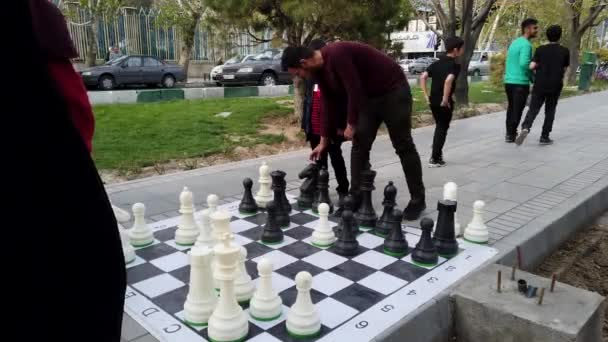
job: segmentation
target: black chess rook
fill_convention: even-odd
[[[267,210],[266,218],[267,216],[266,224],[264,227],[261,238],[261,241],[266,244],[274,244],[282,242],[284,236],[283,232],[281,228],[277,223],[276,218],[278,209],[274,201],[269,201],[266,208]]]
[[[368,230],[370,229],[374,229],[376,225],[378,217],[373,207],[372,200],[372,191],[375,189],[374,182],[376,175],[376,171],[372,170],[365,170],[361,172],[361,184],[360,188],[361,194],[361,202],[355,217],[360,229]]]
[[[299,179],[305,179],[305,180],[300,187],[300,194],[298,198],[297,203],[299,209],[309,209],[313,208],[313,203],[317,194],[317,183],[319,172],[319,166],[315,163],[311,163],[304,168],[299,174]]]
[[[375,234],[381,237],[387,237],[391,230],[390,224],[389,222],[390,216],[396,205],[396,201],[397,189],[391,180],[388,184],[384,189],[383,212],[381,216],[378,220],[376,224],[375,230]]]
[[[329,196],[329,174],[326,167],[322,167],[319,172],[317,183],[317,192],[315,200],[313,203],[312,208],[313,212],[317,213],[319,204],[324,203],[328,204],[330,209],[329,213],[333,213],[334,208],[331,200]]]
[[[243,183],[244,191],[243,196],[238,208],[240,213],[245,214],[254,214],[258,212],[258,207],[256,202],[253,196],[252,191],[253,181],[249,178],[244,178]]]
[[[421,237],[411,254],[411,257],[414,262],[424,265],[430,265],[428,266],[436,265],[438,261],[438,256],[437,251],[433,242],[431,235],[433,229],[434,223],[432,219],[428,218],[423,218],[420,223],[421,227],[422,233]]]
[[[458,250],[458,243],[455,236],[454,216],[457,208],[457,204],[455,201],[445,200],[438,201],[438,216],[433,241],[439,255],[446,257],[451,257],[457,254]]]
[[[384,252],[390,255],[400,257],[405,255],[408,251],[408,244],[404,234],[401,226],[402,216],[402,212],[395,208],[389,216],[390,232],[385,240],[384,245]]]
[[[270,174],[272,181],[272,185],[271,187],[273,191],[275,204],[277,207],[277,211],[276,220],[278,225],[283,228],[289,227],[290,223],[290,214],[292,209],[291,205],[286,197],[286,183],[285,179],[286,173],[282,171],[278,170],[274,171]]]

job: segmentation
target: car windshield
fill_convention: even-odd
[[[227,65],[235,64],[240,62],[242,58],[241,56],[236,56],[227,60],[224,64]]]
[[[117,65],[123,62],[129,56],[121,56],[121,57],[114,59],[105,63],[105,65]]]
[[[272,50],[268,50],[259,54],[252,59],[258,61],[265,60],[270,60],[273,58],[274,54]]]
[[[474,52],[474,53],[471,58],[471,61],[479,61],[481,56],[481,52]]]

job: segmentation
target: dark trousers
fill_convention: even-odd
[[[545,117],[541,137],[549,137],[549,135],[552,130],[557,105],[560,94],[560,92],[554,93],[548,93],[534,92],[533,91],[529,108],[523,123],[522,124],[522,128],[530,129],[543,104],[545,107]]]
[[[508,106],[506,116],[506,135],[510,137],[515,137],[517,134],[517,128],[520,123],[523,111],[525,109],[527,98],[529,94],[529,85],[505,84],[506,93],[508,101]]]
[[[328,154],[336,177],[336,179],[338,186],[335,190],[340,194],[346,194],[349,189],[349,184],[346,167],[341,148],[342,141],[337,142],[331,142],[328,147],[327,152],[323,153],[318,162],[322,167],[328,168]],[[320,135],[309,134],[308,138],[312,149],[316,148],[320,142]]]
[[[380,126],[384,122],[388,130],[391,141],[396,153],[399,157],[411,197],[412,202],[425,201],[425,190],[422,177],[422,170],[420,158],[411,135],[411,124],[412,98],[410,93],[404,85],[384,95],[367,100],[367,109],[360,111],[359,119],[356,127],[351,150],[351,191],[358,195],[360,191],[360,179],[361,171],[371,167],[369,160],[370,151]]]
[[[436,125],[433,138],[432,153],[432,159],[442,159],[443,156],[442,151],[453,114],[453,105],[450,107],[445,107],[438,105],[432,105],[430,106]]]

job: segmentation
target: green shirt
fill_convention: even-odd
[[[531,74],[529,69],[529,65],[531,61],[533,47],[529,40],[524,37],[519,37],[511,43],[507,52],[506,63],[506,67],[504,81],[505,84],[510,84],[529,85],[531,81]]]

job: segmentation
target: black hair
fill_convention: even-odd
[[[523,20],[521,24],[521,28],[522,32],[528,27],[533,25],[537,25],[538,24],[538,20],[534,18],[528,18],[524,20]]]
[[[552,25],[548,27],[546,31],[546,35],[549,41],[552,42],[558,42],[560,39],[562,35],[562,30],[561,26],[557,25]]]
[[[314,50],[318,50],[322,48],[326,45],[326,42],[324,40],[320,39],[314,39],[309,43],[308,47]]]
[[[456,37],[450,37],[446,39],[445,47],[446,51],[446,53],[450,53],[451,52],[455,49],[459,49],[464,46],[464,40],[459,37],[455,36]]]
[[[314,55],[314,51],[311,47],[297,46],[291,46],[284,49],[282,54],[281,61],[282,68],[285,72],[289,68],[300,67],[302,59],[306,59],[311,57]]]

